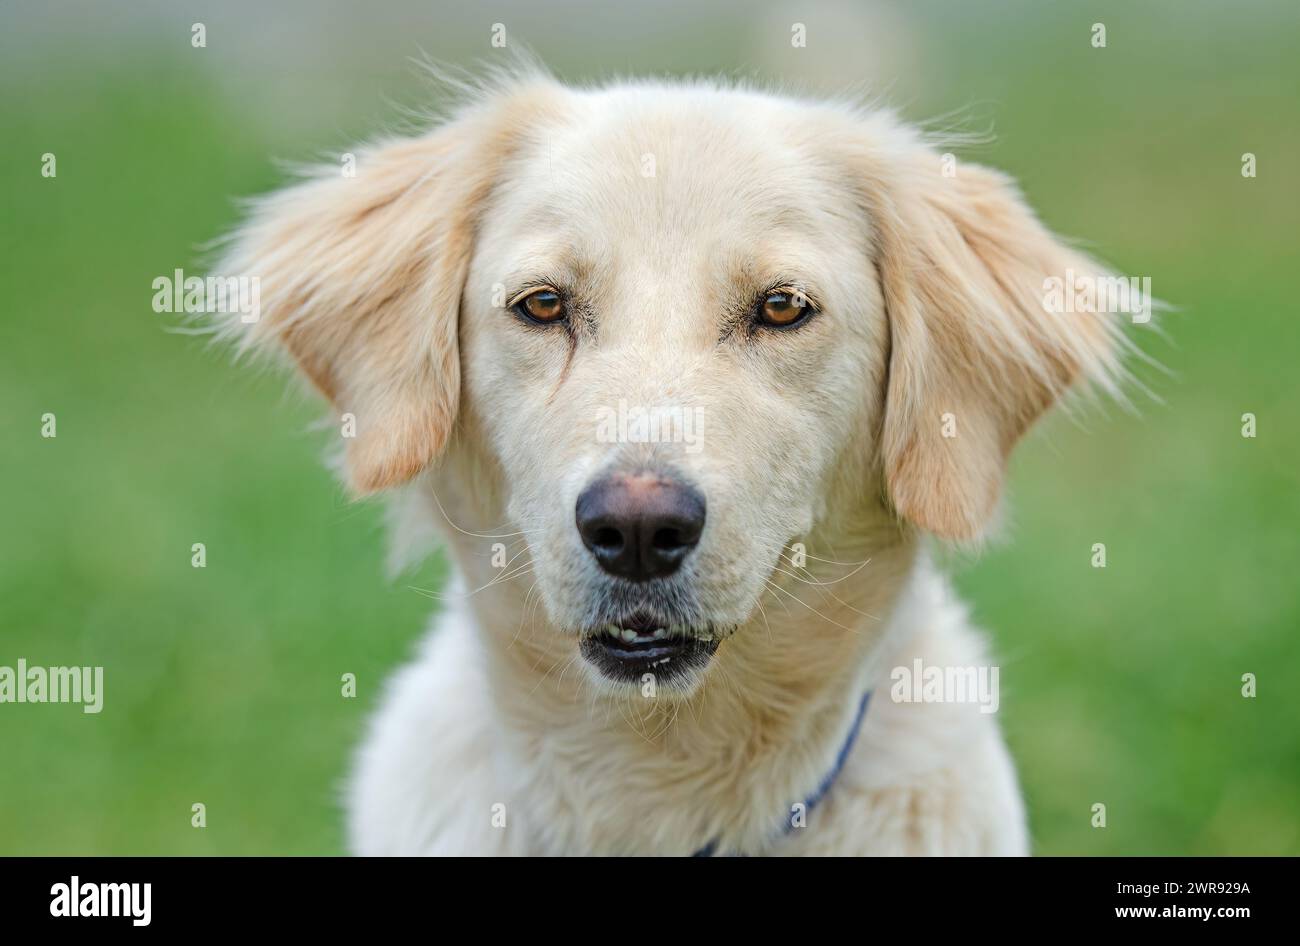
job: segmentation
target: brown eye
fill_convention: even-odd
[[[795,290],[777,290],[766,294],[759,309],[758,316],[761,323],[770,326],[782,328],[791,327],[803,321],[813,310],[805,296]]]
[[[532,292],[513,307],[517,312],[526,318],[537,323],[550,324],[563,321],[566,315],[565,306],[559,294],[552,289],[543,289]]]

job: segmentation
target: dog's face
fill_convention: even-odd
[[[823,510],[828,475],[854,443],[853,430],[869,430],[887,351],[885,323],[863,222],[841,212],[852,197],[816,159],[793,107],[769,99],[683,98],[627,93],[617,97],[577,96],[559,118],[537,129],[537,144],[517,153],[484,214],[462,308],[463,389],[505,474],[509,517],[526,535],[540,590],[553,623],[585,638],[584,654],[607,676],[636,681],[646,672],[666,683],[705,661],[717,642],[750,618],[789,541],[806,534]]]
[[[1102,322],[1050,318],[1038,301],[1045,277],[1094,269],[1050,238],[1001,178],[973,166],[945,176],[943,161],[892,119],[743,92],[653,86],[575,93],[543,82],[494,95],[428,137],[376,149],[359,162],[357,180],[317,180],[267,200],[246,231],[226,270],[261,277],[264,318],[253,334],[273,334],[359,430],[348,456],[353,483],[366,492],[407,480],[435,460],[456,425],[491,462],[507,521],[524,535],[551,624],[578,641],[596,680],[638,686],[649,673],[670,691],[689,692],[721,640],[749,622],[791,545],[830,519],[841,523],[871,509],[950,538],[974,538],[992,513],[1007,452],[1020,434],[1079,374],[1107,378],[1113,339]]]

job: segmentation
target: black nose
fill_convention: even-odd
[[[630,580],[640,581],[667,576],[674,573],[698,541],[704,525],[706,508],[704,498],[697,490],[675,480],[651,473],[615,474],[596,480],[581,493],[576,503],[576,524],[584,543],[605,571]]]

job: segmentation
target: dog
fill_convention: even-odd
[[[1007,454],[1038,418],[1070,391],[1118,392],[1125,339],[1112,316],[1044,308],[1045,281],[1106,270],[1047,231],[1003,174],[941,154],[937,143],[887,110],[709,81],[624,81],[578,90],[535,71],[486,80],[428,131],[358,149],[353,174],[330,166],[257,202],[228,245],[220,269],[260,279],[260,317],[222,326],[245,349],[285,353],[340,417],[343,474],[355,495],[388,494],[401,542],[434,526],[449,548],[457,573],[419,655],[390,680],[357,757],[346,800],[349,847],[360,855],[1024,855],[1029,849],[1025,810],[1012,761],[988,704],[897,685],[913,669],[990,668],[984,641],[931,559],[934,545],[977,546],[997,530]]]

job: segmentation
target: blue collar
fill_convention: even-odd
[[[804,815],[809,814],[826,797],[843,768],[854,745],[871,696],[871,690],[862,695],[854,720],[829,772],[825,775],[817,787],[804,801]],[[707,844],[693,853],[691,857],[713,857],[717,854],[718,839],[714,838]],[[785,817],[782,822],[781,835],[788,835],[795,829],[790,817]]]

